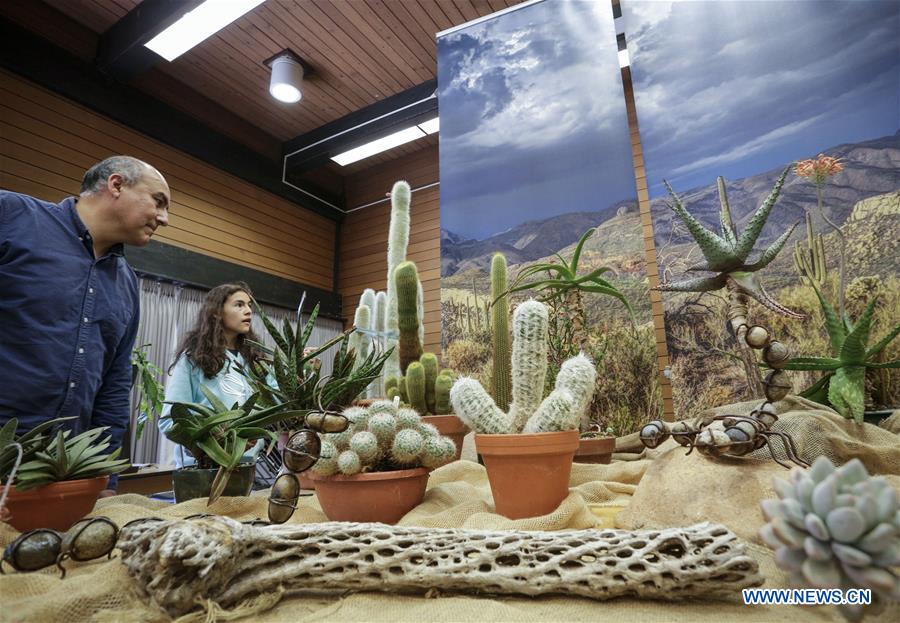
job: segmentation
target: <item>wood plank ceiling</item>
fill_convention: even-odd
[[[134,84],[149,93],[167,92],[162,98],[171,102],[172,91],[180,88],[196,91],[253,126],[279,144],[416,85],[436,78],[437,68],[435,33],[519,3],[523,0],[268,0],[172,62],[161,61],[153,70],[135,80]],[[268,95],[269,70],[262,61],[288,47],[313,66],[313,73],[302,85],[303,100],[296,104],[282,104]],[[100,35],[140,4],[141,0],[44,0],[49,5]],[[437,136],[430,136],[344,168],[330,162],[323,174],[343,177],[437,144]],[[202,104],[203,98],[184,97],[177,106],[203,122],[210,113]],[[247,132],[235,133],[231,137],[260,152],[266,140],[247,140]]]

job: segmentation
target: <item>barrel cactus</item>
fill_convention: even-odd
[[[855,459],[836,469],[826,457],[820,456],[808,471],[797,468],[792,471],[790,480],[776,479],[774,484],[779,500],[765,499],[760,505],[767,522],[760,530],[760,538],[775,551],[775,562],[789,573],[792,583],[819,588],[871,588],[874,600],[900,600],[900,580],[895,570],[900,563],[900,506],[898,492],[882,477],[870,477],[860,459]],[[846,618],[857,621],[865,613],[861,605],[840,606]]]
[[[388,471],[418,467],[435,468],[450,462],[455,459],[456,447],[451,439],[441,436],[435,427],[424,422],[415,410],[399,407],[399,401],[376,401],[367,408],[355,407],[345,410],[352,425],[343,433],[330,433],[322,435],[322,446],[320,458],[312,469],[318,474],[325,476],[337,474],[350,475],[374,471]],[[366,427],[359,431],[362,422]]]

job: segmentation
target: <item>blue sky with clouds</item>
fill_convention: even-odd
[[[623,0],[622,5],[640,128],[651,197],[663,196],[662,178],[668,179],[679,192],[713,183],[718,174],[734,180],[814,156],[828,147],[891,135],[900,128],[900,0],[667,1]]]
[[[571,212],[599,210],[621,200],[636,197],[628,131],[610,2],[547,0],[449,34],[438,40],[438,74],[441,126],[440,149],[441,197],[441,227],[466,237],[482,239],[511,228],[523,222]]]

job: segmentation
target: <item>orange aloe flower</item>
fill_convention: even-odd
[[[844,169],[840,159],[833,157],[820,154],[814,159],[809,159],[800,161],[795,164],[794,170],[796,175],[809,179],[818,186],[824,183],[827,178],[840,172]]]

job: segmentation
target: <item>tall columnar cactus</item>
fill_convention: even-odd
[[[409,364],[406,375],[406,384],[409,403],[419,414],[428,412],[426,398],[427,393],[426,386],[427,377],[424,366],[419,361],[415,361]]]
[[[354,364],[354,370],[358,369],[370,352],[371,337],[366,333],[369,330],[371,317],[369,305],[361,304],[356,309],[354,320],[354,327],[358,330],[350,335],[349,348],[356,351],[356,358]]]
[[[534,414],[542,399],[547,366],[549,317],[547,306],[533,299],[519,304],[514,313],[513,321],[512,368],[512,395],[513,401],[510,408],[512,427],[520,432],[529,418]]]
[[[452,376],[445,374],[439,374],[435,380],[435,407],[433,413],[435,415],[444,415],[449,414],[451,410],[450,397],[450,392],[455,380]]]
[[[415,411],[399,408],[390,401],[376,401],[365,410],[354,406],[353,419],[366,425],[365,430],[349,429],[350,434],[323,434],[319,461],[311,468],[315,472],[325,476],[336,474],[352,475],[359,473],[419,467],[435,468],[452,461],[456,451],[455,445],[451,439],[439,435],[436,428],[424,423]]]
[[[821,287],[825,283],[827,272],[823,234],[814,234],[811,214],[806,212],[806,225],[807,235],[806,248],[801,248],[800,241],[795,241],[795,247],[793,256],[795,268],[801,276],[814,282]]]
[[[498,407],[504,411],[509,409],[511,387],[510,366],[511,357],[510,345],[508,297],[504,295],[507,289],[507,262],[505,256],[499,252],[492,257],[491,272],[491,295],[493,303],[491,308],[492,348],[492,374],[491,381],[493,398]]]
[[[378,291],[375,296],[375,300],[373,309],[371,326],[376,335],[373,339],[375,345],[379,352],[383,352],[387,348],[385,335],[387,316],[387,297],[385,291]],[[384,385],[385,376],[379,376],[370,385],[367,391],[367,398],[374,398],[387,395]]]
[[[429,353],[423,353],[418,362],[412,362],[407,369],[407,374],[399,379],[392,377],[388,380],[387,398],[392,399],[396,396],[400,396],[402,401],[413,406],[421,414],[444,415],[450,413],[450,406],[449,393],[455,379],[455,373],[449,369],[443,369],[438,372],[438,361],[436,355]]]
[[[550,432],[576,429],[593,394],[596,371],[588,359],[581,355],[566,361],[557,377],[555,389],[544,401],[540,400],[547,369],[547,329],[548,315],[546,306],[530,299],[515,309],[513,326],[512,365],[513,372],[512,405],[509,414],[505,414],[477,381],[470,378],[460,378],[454,384],[449,395],[456,415],[477,433],[490,434]]]
[[[438,375],[438,361],[436,356],[432,353],[423,353],[420,357],[420,362],[424,369],[425,381],[425,396],[427,412],[431,413],[435,413],[435,382]]]
[[[421,281],[417,280],[416,307],[418,322],[418,335],[420,343],[424,346],[425,342],[424,299],[424,293]]]
[[[418,360],[422,353],[422,346],[419,340],[418,329],[419,322],[416,307],[416,291],[419,280],[415,264],[411,262],[402,262],[395,271],[394,279],[397,293],[400,361],[401,372],[405,373],[407,368],[411,362]]]
[[[391,215],[389,229],[387,279],[387,314],[386,331],[394,335],[387,339],[387,347],[395,346],[397,342],[396,336],[399,332],[397,297],[394,279],[394,272],[398,265],[405,261],[409,238],[411,189],[408,183],[404,181],[399,181],[394,184],[391,193]],[[384,377],[393,376],[400,376],[400,359],[399,352],[396,348],[385,364]]]

